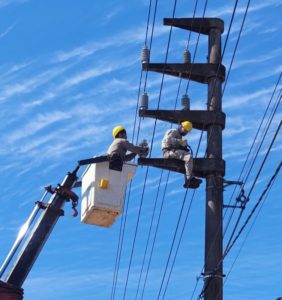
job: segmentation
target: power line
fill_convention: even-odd
[[[135,244],[137,233],[137,231],[139,226],[139,222],[143,201],[144,194],[148,172],[148,168],[147,167],[144,183],[140,206],[137,219],[137,223],[135,232],[134,237],[132,249],[131,253],[130,258],[129,268],[127,274],[125,287],[123,296],[123,300],[125,298],[126,290],[132,261]],[[170,44],[172,31],[172,27],[171,27],[169,35],[167,48],[166,53],[165,62],[167,62],[168,55]],[[156,120],[155,120],[152,137],[151,141],[151,145],[150,156],[151,156],[154,140],[155,133],[156,127]],[[159,107],[162,93],[162,89],[164,80],[164,75],[163,73],[161,84],[159,96],[158,101],[157,110]],[[173,14],[173,19],[174,17],[176,8],[177,0],[174,1]]]
[[[131,189],[132,182],[130,182],[128,197],[126,208],[126,210],[124,214],[122,214],[122,218],[120,228],[118,243],[117,250],[115,266],[114,271],[113,283],[112,284],[111,299],[114,299],[118,274],[123,243],[124,234],[128,209],[129,197]],[[132,142],[134,142],[134,138],[136,126],[138,107],[139,98],[141,93],[141,86],[143,74],[143,72],[141,69],[140,75],[138,92],[137,99],[135,114],[135,117],[133,129],[133,133]],[[148,12],[146,31],[145,38],[145,44],[146,46],[147,42],[149,26],[151,11],[152,0],[150,0],[150,2]],[[139,122],[137,132],[137,141],[138,139],[140,127],[140,119]],[[154,24],[155,20],[153,22],[153,27],[154,29]],[[151,38],[152,39],[153,32],[153,28]],[[125,213],[125,218],[124,216]],[[124,224],[123,222],[124,219]]]
[[[225,90],[229,77],[230,73],[233,63],[235,56],[239,43],[241,36],[241,35],[244,25],[248,12],[249,7],[251,0],[249,0],[247,4],[246,9],[244,14],[242,23],[240,29],[238,37],[236,43],[233,53],[230,65],[228,70],[227,75],[225,79],[225,83],[223,88],[222,95],[224,94]]]
[[[162,181],[163,171],[162,169],[161,174],[159,181],[156,197],[155,201],[152,215],[150,224],[149,231],[146,244],[145,250],[143,258],[142,265],[138,281],[138,285],[135,298],[136,300],[139,292],[139,290],[140,284],[142,275],[145,262],[145,260],[148,248],[150,236],[151,236],[152,227],[154,218],[156,211],[157,202],[159,194],[161,181]]]
[[[279,131],[281,127],[282,121],[280,121],[280,123],[276,131],[270,144],[264,159],[262,163],[255,179],[252,186],[250,191],[248,195],[248,199],[249,198],[254,187],[260,174],[263,167],[266,161],[272,147],[274,143]],[[218,264],[218,266],[221,264],[231,249],[233,247],[239,236],[238,234],[235,239],[231,243],[230,239],[228,244],[229,245],[227,245],[221,260]],[[201,299],[205,292],[210,282],[210,277],[205,283],[205,285],[202,290],[198,297],[198,299]],[[272,178],[271,177],[271,182],[275,179],[279,171],[281,167],[280,165],[277,169],[278,171],[276,171],[274,175],[274,179]],[[268,186],[267,184],[267,189],[269,188],[271,184],[269,184]],[[238,223],[237,221],[236,226],[237,228]],[[265,195],[266,191],[262,194]],[[241,234],[242,230],[240,233]]]
[[[165,197],[167,188],[167,185],[169,177],[170,172],[168,172],[166,180],[166,182],[164,190],[163,195],[159,212],[156,226],[156,230],[153,238],[152,247],[151,249],[149,258],[146,273],[145,273],[146,275],[144,281],[143,287],[142,290],[141,299],[143,299],[145,289],[147,281],[148,274],[151,263],[153,252],[153,251],[155,244],[156,239],[159,226],[161,216],[164,202]]]
[[[281,100],[282,95],[277,98],[279,99],[277,102],[275,106],[269,121],[268,125],[262,138],[261,141],[260,145],[256,153],[255,158],[257,157],[263,143],[270,127],[271,123],[278,108]],[[246,199],[242,205],[245,206],[254,187],[259,175],[266,160],[268,154],[270,150],[268,150],[267,154],[266,154],[262,164],[257,174],[253,184],[250,190],[248,195],[247,195]],[[242,209],[238,217],[235,225],[228,242],[226,248],[227,250],[233,237],[238,226],[238,225],[243,213],[243,211]],[[280,128],[281,125],[281,121],[280,124],[278,128]],[[246,183],[243,183],[243,187],[245,184]],[[242,192],[242,188],[243,188],[242,186],[241,190]]]
[[[253,148],[257,139],[258,135],[260,131],[265,118],[268,110],[275,94],[281,78],[282,73],[280,73],[280,75],[278,79],[266,109],[262,118],[251,146],[248,152],[246,159],[244,163],[237,181],[240,181],[244,170],[248,161]],[[245,176],[243,181],[246,182],[254,165],[256,159],[258,155],[259,149],[260,149],[262,144],[262,140],[261,140],[259,141],[258,142],[258,147],[256,155],[252,158],[252,162],[250,167]],[[274,116],[273,112],[274,110],[275,112],[278,107],[279,99],[279,94],[276,101],[276,102],[273,107],[273,109],[267,122],[265,126],[264,131],[268,129],[265,128],[268,128],[267,124],[271,125],[270,124],[272,119],[271,116]],[[225,235],[230,224],[231,220],[231,219],[235,211],[234,207],[230,215],[225,229],[224,234]],[[229,205],[228,203],[229,206],[231,202],[234,194],[236,190],[236,187],[235,187],[230,198]],[[239,193],[239,196],[243,191],[243,189],[245,184],[243,184],[241,189]],[[281,94],[281,89],[280,92]]]
[[[280,161],[280,165],[277,168],[275,172],[268,183],[265,189],[261,195],[256,205],[253,209],[253,212],[257,208],[260,202],[267,198],[270,191],[273,186],[276,179],[281,168],[282,164]],[[229,275],[231,272],[239,256],[246,241],[248,236],[249,236],[250,232],[252,229],[260,211],[262,207],[262,206],[261,206],[245,238],[232,265],[227,275],[226,274],[225,282],[225,284],[228,279]],[[261,204],[263,205],[263,203]],[[243,231],[243,228],[242,229]]]
[[[248,200],[255,186],[259,176],[265,163],[267,159],[271,149],[274,143],[279,131],[281,127],[282,121],[280,121],[279,126],[278,126],[276,131],[268,148],[267,153],[266,153],[263,161],[260,167],[252,185],[247,197]],[[229,252],[240,235],[241,231],[242,233],[242,228],[237,235],[233,240],[230,239],[225,249],[223,257],[225,257]],[[278,172],[279,172],[281,166],[280,165]],[[241,213],[243,211],[242,209]]]

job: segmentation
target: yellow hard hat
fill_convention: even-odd
[[[181,121],[181,126],[188,132],[190,132],[192,130],[193,126],[191,122],[189,121],[183,121],[182,123]]]
[[[114,128],[112,132],[114,138],[116,138],[116,137],[120,132],[125,130],[126,129],[122,126],[118,126],[114,127]]]

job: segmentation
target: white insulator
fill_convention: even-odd
[[[149,63],[150,59],[150,49],[146,46],[144,46],[141,51],[141,61],[142,65],[144,63]]]
[[[145,110],[148,109],[148,97],[147,93],[144,93],[140,96],[139,101],[139,107],[141,110]]]
[[[187,94],[186,94],[182,96],[181,102],[182,110],[190,110],[190,99]]]
[[[184,63],[189,63],[190,65],[191,61],[191,54],[189,50],[187,49],[185,49],[183,53],[183,57]]]

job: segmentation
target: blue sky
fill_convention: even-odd
[[[4,260],[20,228],[41,196],[45,185],[60,183],[67,171],[72,171],[78,160],[105,153],[112,140],[111,131],[116,124],[127,126],[129,139],[132,139],[141,70],[140,52],[145,40],[149,1],[132,1],[0,0],[0,98],[1,110],[0,139],[1,208],[0,213],[0,263]],[[162,173],[156,169],[149,168],[127,286],[125,286],[146,173],[146,167],[139,167],[131,186],[124,237],[115,294],[115,299],[135,299],[155,200],[158,213],[163,197],[164,201],[143,299],[157,299],[160,290],[162,299],[196,299],[203,285],[202,279],[196,280],[202,271],[204,260],[205,184],[196,192],[165,294],[161,284],[185,194],[182,175]],[[281,14],[282,0],[264,1],[251,1],[250,7],[223,97],[223,111],[227,114],[226,127],[223,133],[223,157],[226,161],[226,180],[237,180],[260,122],[282,70]],[[113,281],[121,221],[121,216],[112,228],[102,228],[81,224],[79,218],[72,219],[70,205],[65,206],[65,217],[60,219],[24,284],[25,299],[71,299],[110,299]],[[245,242],[249,225],[224,261],[224,273],[229,274],[224,286],[224,299],[274,299],[282,295],[281,180],[280,174],[267,197]],[[151,53],[151,62],[164,62],[166,53],[170,28],[162,25],[163,17],[172,17],[174,1],[158,1]],[[242,224],[255,204],[281,160],[281,131],[274,144],[243,215]],[[228,70],[246,7],[248,1],[239,1],[223,61]],[[225,22],[224,43],[235,1],[208,1],[206,16],[222,18]],[[181,62],[183,49],[187,46],[188,31],[173,28],[167,62]],[[160,108],[173,109],[176,99],[180,79],[165,76],[160,101]],[[281,105],[275,116],[245,188],[248,192],[282,116]],[[146,83],[150,108],[156,108],[160,92],[162,74],[149,73]],[[206,109],[207,87],[191,81],[189,88],[192,109]],[[171,124],[157,122],[151,156],[159,158],[161,137]],[[195,1],[177,1],[175,17],[193,17]],[[143,118],[140,122],[140,137],[151,141],[155,121]],[[200,36],[195,62],[205,62],[207,53],[207,36]],[[192,148],[197,149],[200,132],[194,129],[188,137]],[[193,193],[189,190],[179,228],[181,228]],[[196,48],[197,34],[191,34],[189,48],[193,56]],[[227,187],[224,196],[224,202],[228,204],[234,187]],[[196,15],[201,18],[205,1],[199,0]],[[205,140],[201,145],[198,157],[203,157],[205,150]],[[149,42],[152,30],[152,14],[147,38]],[[180,96],[185,93],[186,82],[181,83]],[[273,102],[282,86],[280,79]],[[153,219],[153,233],[156,229],[157,215]],[[143,287],[145,275],[143,271],[140,282]],[[148,254],[143,269],[147,270]],[[156,191],[160,181],[160,185],[159,198]],[[169,183],[165,192],[166,177]],[[140,87],[144,88],[144,77]],[[151,235],[149,249],[152,243]]]

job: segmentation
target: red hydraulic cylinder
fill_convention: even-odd
[[[7,283],[0,281],[0,299],[3,300],[23,300],[23,289]]]

